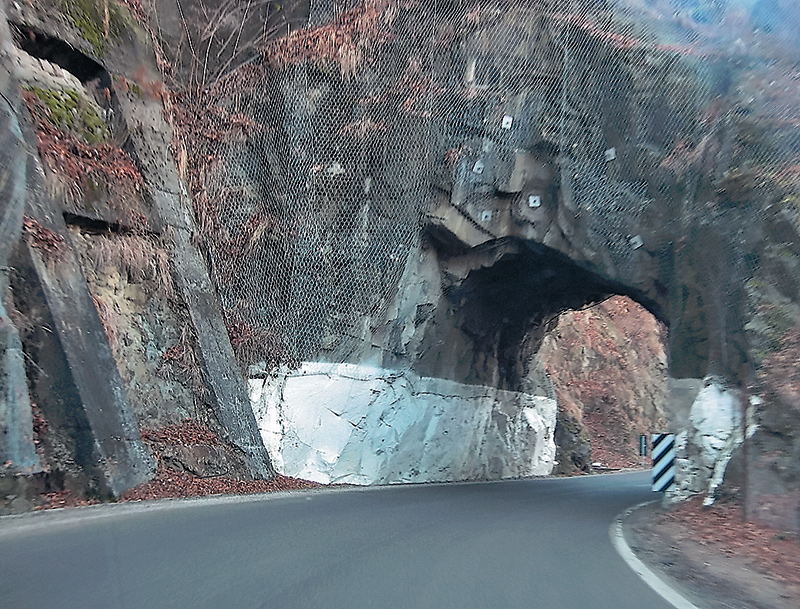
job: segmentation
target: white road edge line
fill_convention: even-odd
[[[635,555],[625,539],[623,533],[623,521],[634,511],[656,501],[649,501],[635,505],[617,516],[609,529],[609,533],[612,543],[619,554],[628,565],[645,583],[665,600],[677,609],[700,609],[662,580],[639,559]]]

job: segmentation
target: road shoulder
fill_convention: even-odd
[[[670,512],[655,502],[630,511],[621,522],[621,532],[628,545],[639,560],[682,596],[701,609],[796,609],[800,604],[800,568],[798,568],[800,541],[777,531],[742,522],[731,506],[705,509],[691,503]]]

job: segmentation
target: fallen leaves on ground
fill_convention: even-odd
[[[156,429],[146,429],[141,432],[141,436],[143,440],[151,442],[158,442],[175,445],[185,445],[189,446],[202,444],[211,445],[216,445],[220,444],[220,440],[217,434],[193,421],[189,418],[178,424],[169,425]]]
[[[722,553],[739,556],[748,560],[754,569],[774,580],[782,583],[793,589],[800,597],[800,537],[753,522],[745,522],[742,517],[743,513],[741,505],[734,501],[716,504],[710,507],[703,507],[701,498],[697,498],[683,503],[661,517],[665,521],[677,523],[683,527],[687,537]]]
[[[160,467],[154,479],[127,492],[121,497],[120,501],[135,501],[165,498],[192,497],[228,494],[250,494],[313,488],[319,488],[321,484],[277,474],[272,480],[238,480],[224,477],[202,478],[186,473]]]

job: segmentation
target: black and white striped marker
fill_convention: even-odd
[[[652,472],[652,492],[661,492],[665,490],[674,483],[675,477],[675,438],[674,434],[652,434],[652,459],[653,463]]]

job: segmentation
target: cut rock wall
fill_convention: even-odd
[[[325,483],[384,484],[496,479],[546,475],[552,472],[555,454],[554,431],[556,420],[556,402],[551,398],[418,376],[412,373],[345,364],[304,363],[298,370],[250,380],[251,396],[262,436],[279,473]]]
[[[721,379],[709,376],[704,382],[704,387],[700,390],[690,408],[688,426],[676,435],[676,485],[669,490],[670,499],[679,500],[701,493],[706,495],[706,504],[712,503],[718,487],[722,484],[727,466],[736,448],[742,444],[742,423],[746,415],[743,411],[741,391],[734,389]]]

